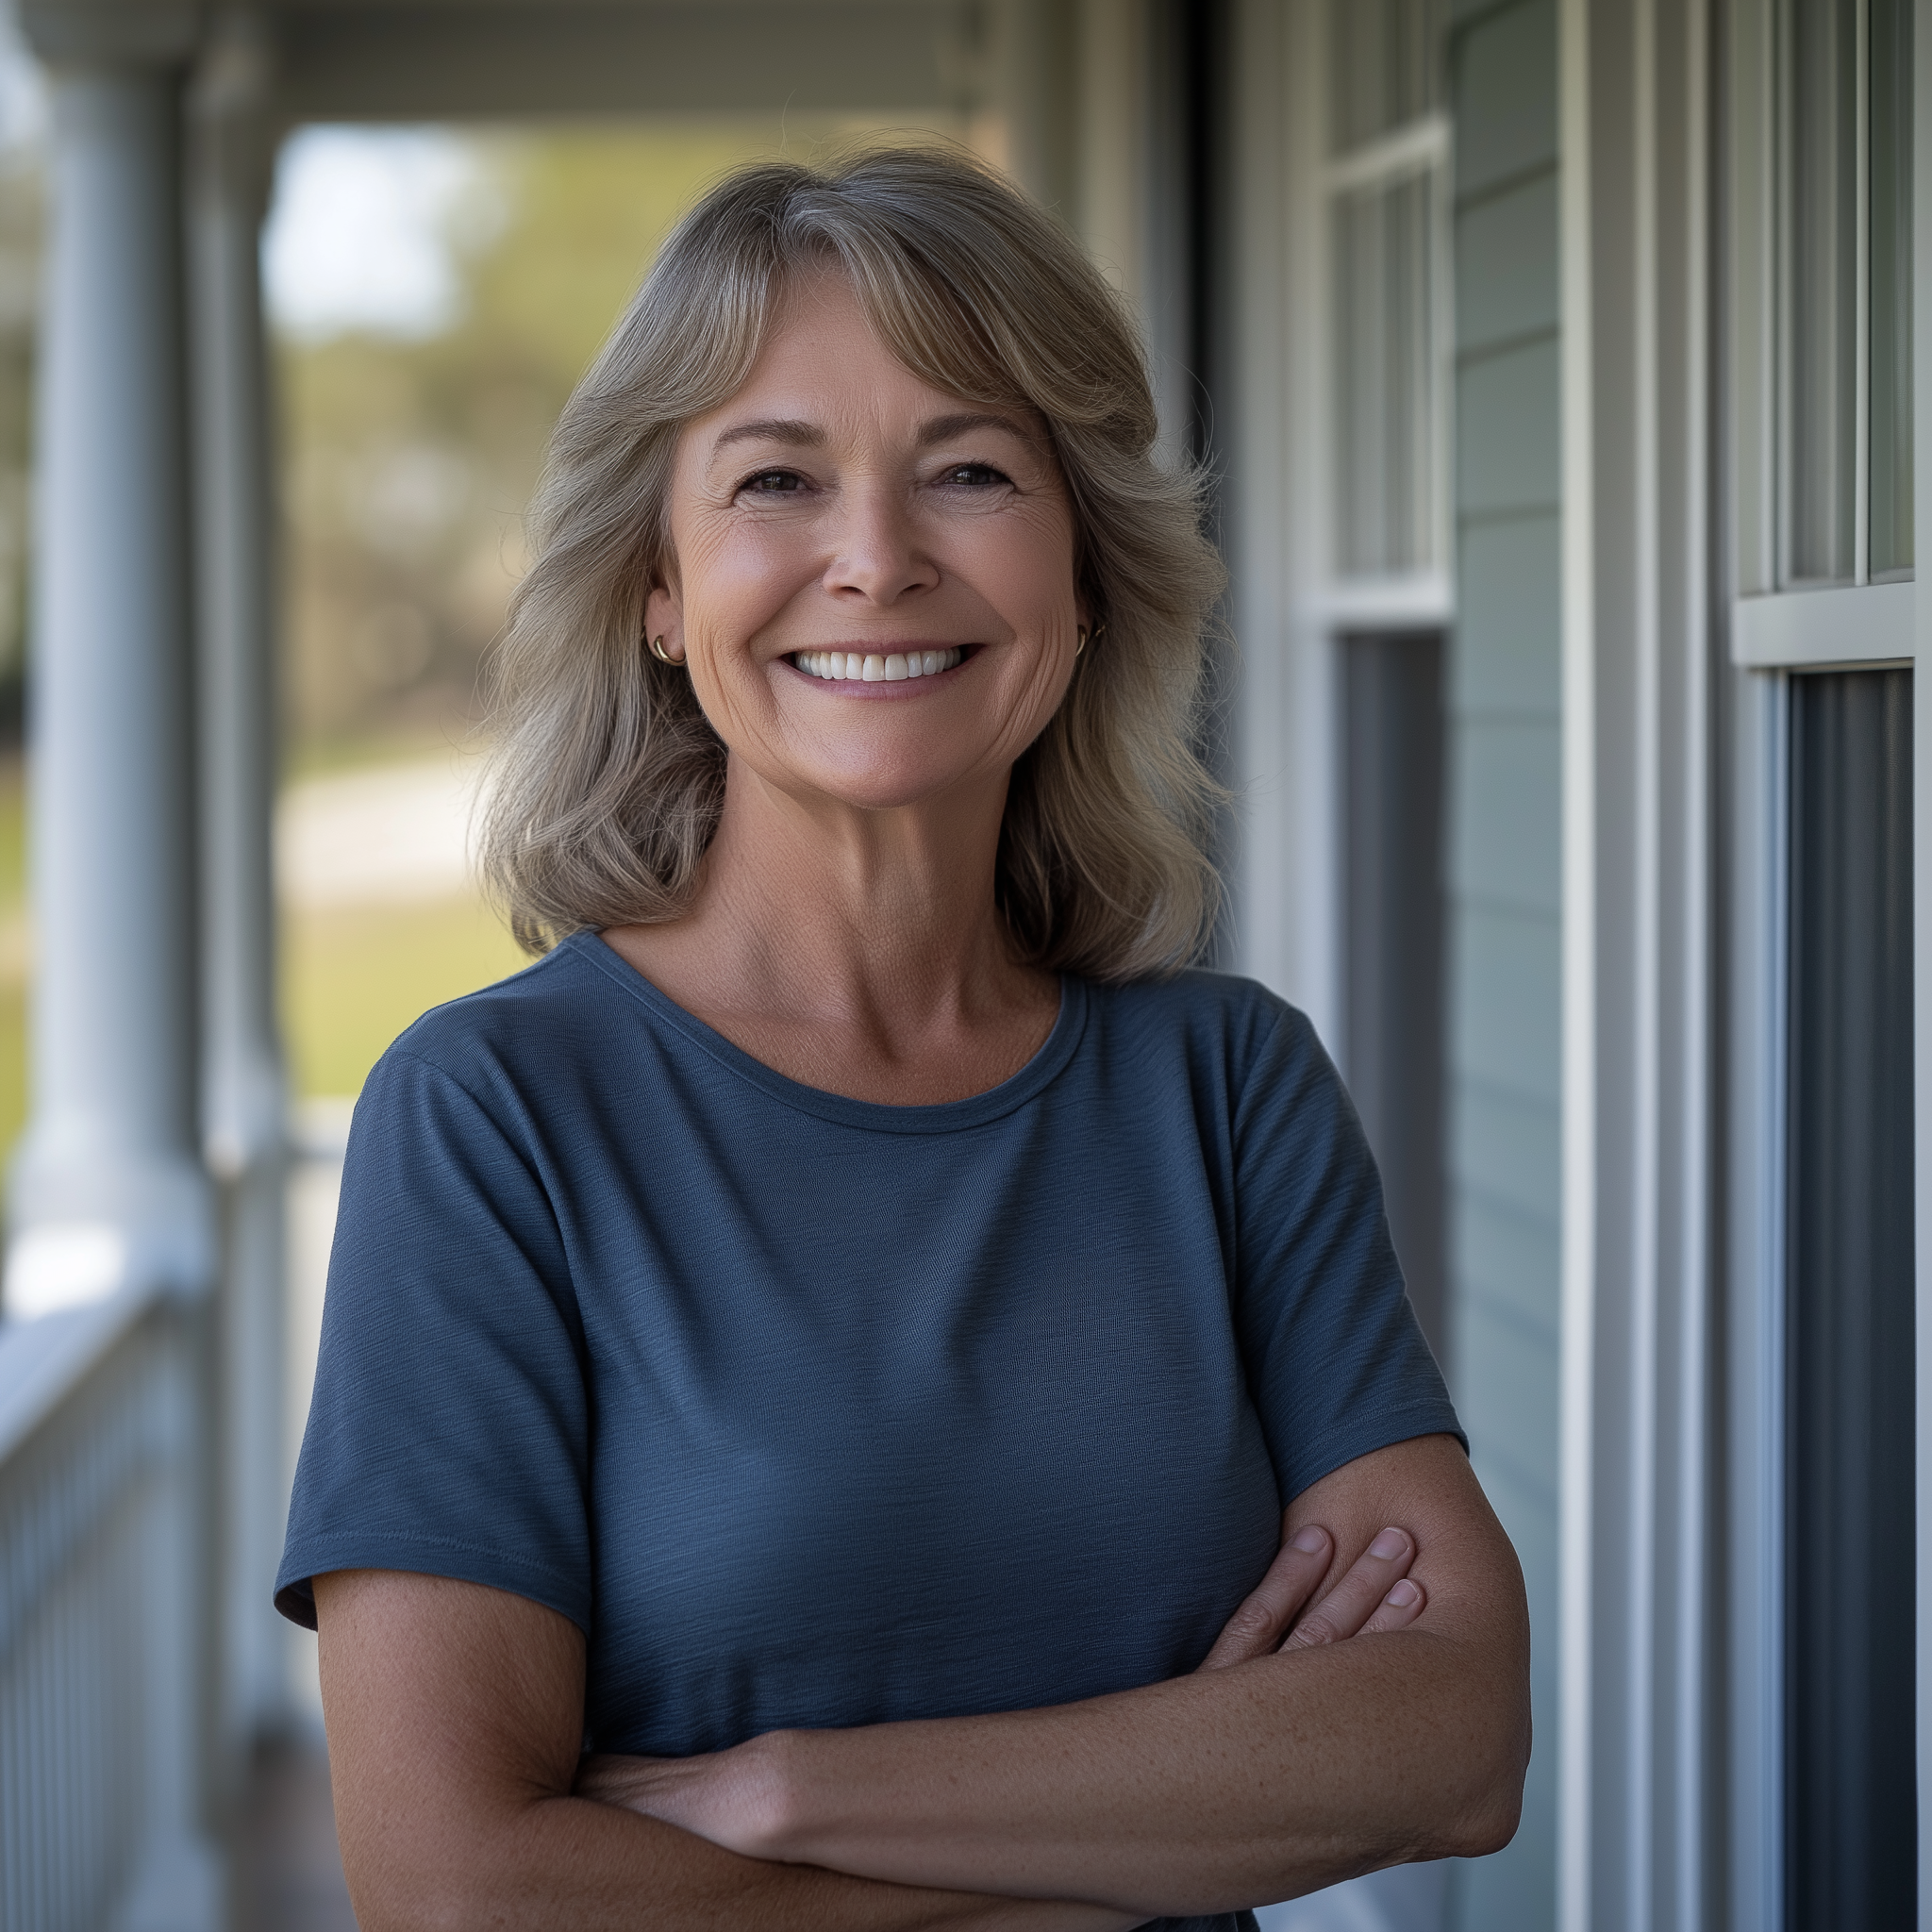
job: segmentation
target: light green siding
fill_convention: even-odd
[[[1559,484],[1556,12],[1554,0],[1512,0],[1503,6],[1458,5],[1451,40],[1451,105],[1456,133],[1456,522],[1457,606],[1449,690],[1449,1124],[1452,1374],[1479,1474],[1524,1563],[1533,1620],[1537,1742],[1521,1833],[1507,1853],[1457,1869],[1456,1919],[1463,1932],[1548,1932],[1555,1920],[1555,1677],[1557,1546],[1560,720],[1559,713]]]

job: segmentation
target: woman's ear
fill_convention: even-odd
[[[681,661],[685,655],[681,601],[675,591],[660,580],[655,581],[647,598],[645,616],[645,639],[655,646],[661,644],[662,654],[673,661]]]

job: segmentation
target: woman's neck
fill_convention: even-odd
[[[1019,963],[992,894],[1005,781],[897,808],[859,809],[833,800],[795,799],[733,765],[720,824],[691,910],[675,923],[608,930],[606,941],[665,993],[759,1060],[807,1085],[888,1104],[928,1104],[982,1091],[1015,1074],[1045,1040],[1058,1006],[1054,976]]]

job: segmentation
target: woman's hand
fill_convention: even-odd
[[[1262,1580],[1231,1616],[1200,1670],[1222,1669],[1274,1653],[1337,1642],[1359,1635],[1396,1631],[1414,1622],[1426,1606],[1426,1593],[1407,1573],[1417,1554],[1414,1539],[1401,1528],[1386,1526],[1306,1615],[1301,1611],[1333,1570],[1335,1541],[1324,1526],[1308,1522],[1291,1532],[1285,1519],[1283,1546]]]

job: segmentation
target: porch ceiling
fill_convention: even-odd
[[[275,38],[280,105],[292,119],[341,119],[680,111],[964,108],[981,92],[976,8],[967,0],[281,0],[264,10]]]
[[[98,61],[175,61],[188,57],[218,20],[226,30],[252,17],[266,28],[274,53],[278,108],[290,119],[398,119],[656,111],[969,109],[987,93],[986,9],[973,0],[259,0],[253,9],[217,8],[199,0],[18,0],[21,22],[35,51],[57,65]]]

